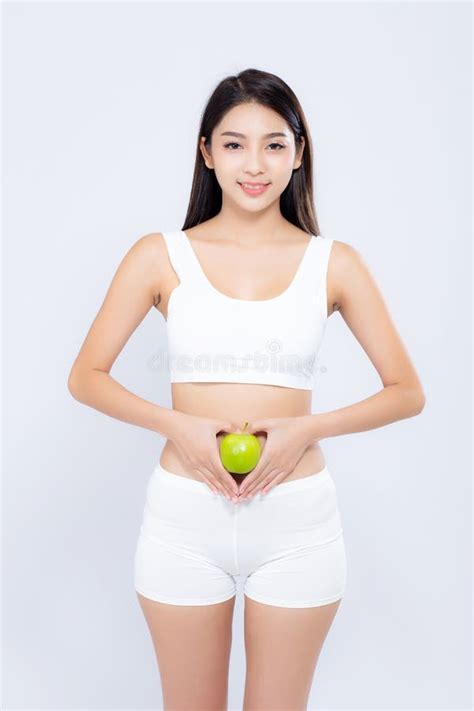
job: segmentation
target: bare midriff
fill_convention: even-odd
[[[187,414],[218,419],[239,424],[237,432],[247,421],[251,424],[251,420],[311,415],[312,391],[264,384],[211,382],[172,383],[172,408]],[[296,239],[299,252],[293,263],[291,275],[288,274],[288,261],[290,252],[275,250],[270,254],[260,255],[269,268],[265,272],[272,274],[272,283],[269,289],[261,292],[254,298],[271,298],[283,291],[288,285],[307,243],[307,236],[300,229],[291,238],[290,249]],[[318,473],[325,467],[325,459],[318,441],[312,441],[305,450],[293,470],[285,477],[284,481],[302,478]],[[164,269],[161,275],[160,296],[155,306],[167,321],[169,295],[179,284],[179,280],[163,250]],[[160,464],[167,470],[185,477],[202,480],[198,473],[187,471],[172,440],[167,439],[160,457]],[[222,259],[217,266],[210,257],[203,266],[203,272],[218,291],[221,279],[224,285],[232,282],[232,273],[225,273]],[[229,270],[242,274],[246,273],[246,253],[228,246],[227,249],[233,249],[225,263],[229,265]],[[213,246],[209,229],[205,227],[206,240],[202,246],[212,246],[215,257],[217,240]],[[332,288],[328,280],[328,314],[333,310]],[[188,237],[202,234],[204,230],[199,226],[187,231]],[[257,434],[263,452],[267,435]],[[226,433],[216,434],[216,448],[220,443]],[[241,483],[247,475],[235,474],[233,478]],[[204,255],[199,251],[198,257],[202,260]],[[229,295],[234,298],[240,298],[239,294]]]
[[[189,414],[239,423],[242,429],[246,421],[261,419],[307,415],[311,414],[311,391],[268,385],[232,383],[194,383],[172,383],[172,391],[173,409]],[[285,477],[284,481],[301,478],[320,472],[325,466],[325,460],[320,445],[315,441],[308,446],[292,471]],[[160,458],[160,463],[165,469],[182,476],[202,480],[197,473],[187,471],[172,441],[167,439]],[[266,434],[257,434],[263,454],[266,441]],[[237,482],[243,481],[247,475],[232,475]],[[217,448],[225,433],[215,435]]]

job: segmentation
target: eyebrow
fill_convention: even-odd
[[[266,134],[261,138],[283,137],[287,138],[289,134],[282,132],[272,132],[267,134]],[[220,134],[221,136],[225,136],[225,135],[237,137],[246,139],[246,137],[244,134],[232,131],[227,131]]]

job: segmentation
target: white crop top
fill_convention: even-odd
[[[227,296],[212,285],[205,274],[188,237],[183,230],[162,232],[167,248],[170,261],[180,281],[171,293],[168,304],[167,330],[169,382],[224,382],[266,384],[312,391],[317,369],[317,358],[327,323],[326,275],[333,239],[322,236],[312,236],[290,286],[278,296],[264,300],[244,300]]]

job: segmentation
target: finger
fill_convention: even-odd
[[[266,431],[268,424],[267,420],[253,420],[255,421],[251,422],[247,428],[247,430],[250,434],[254,434],[256,432],[261,432]]]
[[[247,476],[242,483],[239,488],[239,495],[244,495],[248,494],[249,490],[255,486],[262,476],[269,472],[267,468],[269,464],[268,459],[264,459],[266,460],[261,460],[252,472],[252,473]]]
[[[231,499],[238,497],[238,488],[234,489],[232,485],[233,484],[229,484],[227,478],[221,479],[218,475],[218,479],[223,487],[225,492],[226,496]],[[237,487],[235,480],[231,479],[231,480],[236,487]]]
[[[232,433],[236,431],[235,425],[232,422],[228,421],[222,421],[220,424],[221,428],[222,429],[218,430],[217,434],[224,432],[225,433]]]
[[[266,480],[261,483],[258,488],[254,493],[255,494],[259,492],[259,491],[264,495],[270,491],[275,485],[279,483],[286,478],[288,472],[279,470],[273,472],[271,476],[267,477]]]
[[[209,488],[214,494],[218,495],[222,492],[216,487],[207,473],[205,475],[200,469],[196,468],[193,470],[198,473],[203,481],[207,484]]]
[[[219,480],[215,476],[213,472],[207,467],[205,465],[201,465],[200,469],[196,469],[211,487],[217,494],[221,494],[227,497],[227,493],[225,489]]]
[[[239,491],[237,482],[223,465],[220,459],[216,459],[214,464],[219,480],[229,489],[231,494],[237,495]]]
[[[262,487],[262,495],[266,495],[275,485],[279,483],[286,478],[287,474],[286,472],[282,472],[271,481]]]
[[[263,488],[263,486],[272,481],[275,476],[275,472],[279,472],[282,470],[275,468],[273,468],[263,473],[261,477],[255,483],[247,492],[247,496],[252,496],[254,495]]]
[[[259,475],[262,470],[261,466],[257,465],[257,466],[251,473],[246,475],[243,481],[239,484],[238,492],[240,496],[245,495],[249,488],[258,479]]]
[[[215,470],[203,464],[202,464],[200,469],[205,471],[208,477],[214,486],[218,488],[218,493],[220,493],[230,500],[237,496],[226,484],[218,474],[216,474]]]
[[[223,470],[227,473],[223,476],[225,477],[225,482],[228,482],[228,486],[230,487],[230,491],[232,496],[238,496],[239,492],[239,489],[238,484],[234,478],[226,471],[228,470]]]
[[[216,475],[220,482],[222,482],[224,486],[231,496],[232,497],[237,496],[239,492],[237,483],[228,471],[223,466],[221,461],[218,457],[213,460],[213,462]]]

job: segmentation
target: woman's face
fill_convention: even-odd
[[[279,198],[291,179],[293,170],[300,166],[303,146],[297,155],[293,132],[283,118],[271,109],[258,104],[248,103],[231,108],[215,128],[211,137],[210,151],[208,152],[204,144],[205,137],[201,138],[200,147],[207,167],[214,169],[217,180],[223,192],[223,200],[235,201],[243,209],[257,211],[265,208]],[[249,194],[241,187],[241,183],[252,183],[269,184],[263,192]]]

